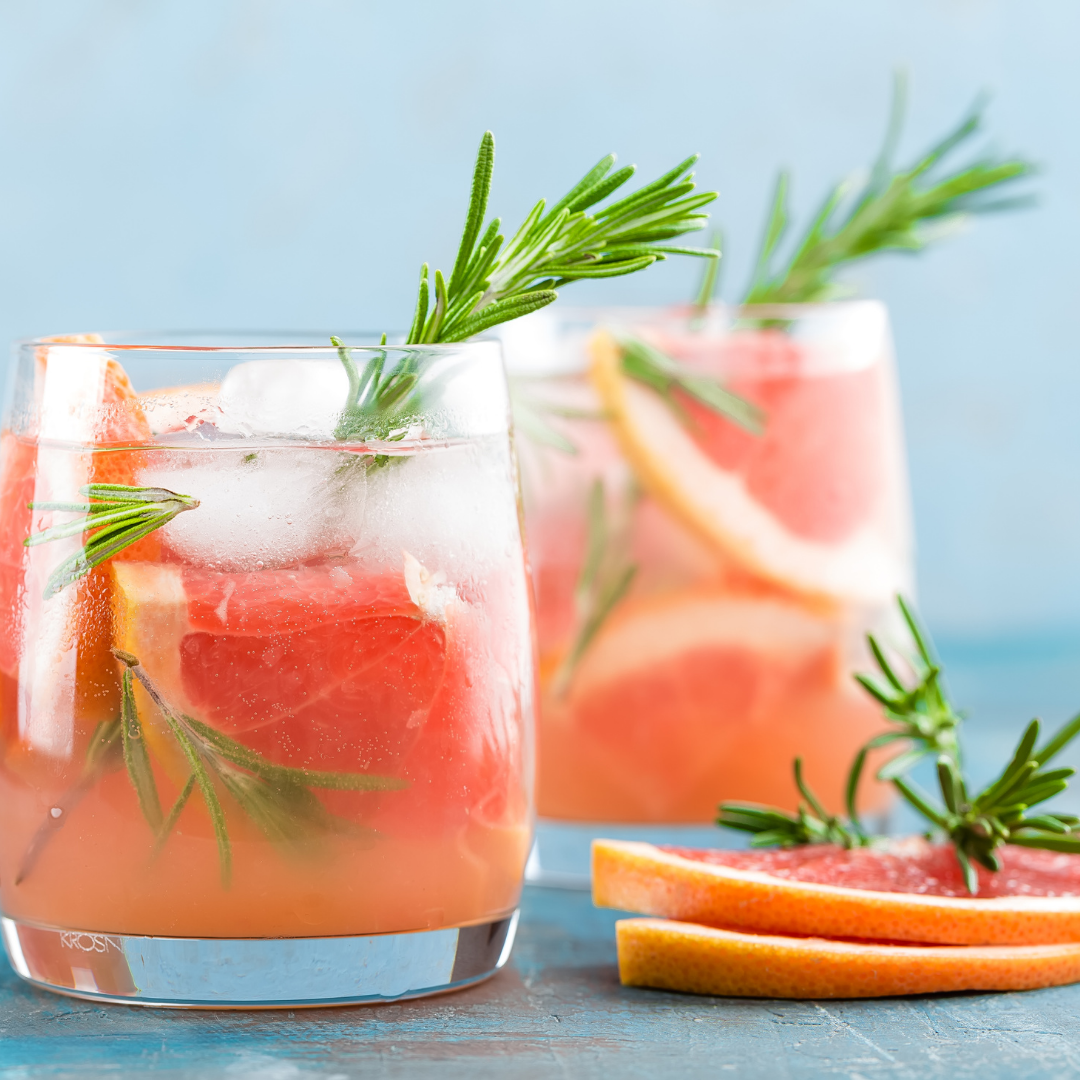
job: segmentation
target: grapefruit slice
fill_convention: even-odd
[[[1080,980],[1080,944],[957,946],[926,946],[855,942],[745,933],[659,919],[644,918],[618,921],[616,928],[620,980],[624,985],[649,987],[700,994],[801,999],[860,998],[978,990],[1009,991],[1063,985]]]
[[[843,623],[780,597],[753,597],[702,589],[653,598],[625,600],[613,613],[580,662],[566,696],[548,692],[541,730],[541,813],[588,820],[712,821],[718,799],[761,798],[787,806],[798,802],[787,762],[800,754],[824,790],[843,790],[843,765],[880,727],[879,711],[849,684],[842,662]],[[769,755],[760,754],[763,739],[771,746]]]
[[[25,753],[38,752],[55,759],[79,760],[81,745],[99,722],[114,718],[118,709],[119,682],[112,654],[108,572],[100,567],[47,602],[41,595],[50,570],[81,545],[77,537],[28,549],[22,543],[30,533],[51,524],[54,515],[30,512],[29,501],[67,501],[78,498],[79,487],[92,483],[133,483],[139,450],[130,447],[148,442],[152,435],[126,372],[103,348],[101,336],[89,334],[50,339],[36,350],[37,429],[21,437],[4,434],[0,470],[0,670],[19,681],[24,714],[9,735],[9,764]],[[118,555],[122,559],[155,557],[159,546],[152,535]]]
[[[714,926],[769,933],[958,945],[1021,945],[1080,942],[1080,857],[1011,847],[999,849],[1005,866],[996,877],[1000,888],[1011,892],[992,896],[943,895],[929,891],[945,864],[940,847],[917,840],[904,842],[894,855],[866,848],[847,852],[829,845],[784,851],[748,852],[663,849],[646,843],[599,840],[593,844],[593,901],[600,906]],[[819,866],[798,877],[796,853],[806,860],[825,859]]]
[[[225,573],[167,564],[118,564],[113,566],[116,640],[118,647],[137,656],[173,708],[193,714],[280,764],[324,770],[385,771],[393,766],[418,737],[445,676],[448,629],[440,620],[429,619],[410,597],[403,574],[362,574],[356,566],[326,565],[249,573]],[[138,691],[140,709],[156,717],[151,701]]]
[[[905,584],[903,564],[876,526],[868,506],[874,483],[862,479],[840,498],[831,493],[829,466],[853,451],[843,440],[820,449],[830,427],[852,426],[849,407],[831,424],[820,412],[820,403],[801,401],[772,418],[772,428],[752,469],[737,432],[727,441],[709,426],[692,433],[659,395],[622,374],[620,349],[611,335],[601,332],[591,341],[591,377],[623,451],[644,486],[669,511],[708,542],[751,573],[797,592],[826,599],[869,603],[886,601]],[[883,482],[875,467],[872,481]]]

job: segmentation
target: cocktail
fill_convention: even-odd
[[[693,194],[692,157],[630,195],[596,209],[634,174],[608,154],[547,211],[542,199],[506,244],[497,218],[484,226],[495,150],[490,131],[481,140],[461,244],[450,275],[423,267],[411,327],[391,344],[338,339],[83,336],[22,342],[0,458],[0,895],[5,948],[21,976],[65,992],[151,1004],[240,1006],[372,1001],[455,988],[490,974],[508,958],[532,829],[534,649],[507,390],[497,342],[469,343],[479,333],[552,303],[563,283],[636,272],[673,253],[715,258],[715,250],[672,247],[671,240],[702,227],[715,192]]]
[[[529,540],[538,600],[541,683],[539,812],[548,818],[595,822],[708,823],[719,799],[755,799],[793,806],[798,797],[789,769],[795,755],[838,811],[845,763],[880,725],[877,709],[850,677],[864,659],[863,634],[882,625],[896,593],[911,586],[911,554],[903,455],[887,316],[880,303],[858,303],[713,312],[703,322],[691,312],[565,311],[530,329],[565,372],[520,379],[515,389],[528,415],[519,441]],[[509,356],[527,348],[528,320],[507,329]],[[678,380],[660,389],[661,374],[677,365]],[[709,393],[732,395],[723,411]]]
[[[83,338],[21,344],[16,396],[3,437],[0,569],[2,732],[0,875],[5,941],[19,974],[54,988],[127,1000],[180,1004],[316,1002],[386,998],[458,985],[493,972],[510,950],[523,866],[531,843],[533,660],[529,599],[499,349],[495,343],[346,349],[265,338],[231,345],[173,336],[130,340]],[[375,419],[344,409],[352,374],[376,369],[416,376],[407,407]]]
[[[538,809],[549,821],[584,823],[579,829],[540,828],[540,873],[587,873],[589,824],[632,824],[635,839],[646,825],[706,825],[721,801],[744,800],[795,807],[808,797],[791,776],[792,758],[833,813],[844,806],[844,775],[853,753],[881,728],[879,707],[851,677],[870,665],[864,634],[884,630],[894,595],[912,587],[910,523],[888,314],[879,302],[845,300],[835,272],[857,259],[888,250],[918,251],[937,234],[928,227],[1024,201],[998,198],[998,189],[1030,174],[1024,161],[987,155],[949,174],[944,163],[980,126],[982,103],[908,168],[894,167],[905,97],[900,79],[882,153],[863,177],[838,184],[785,253],[789,176],[780,174],[744,301],[733,308],[713,305],[718,263],[709,263],[696,303],[683,309],[539,313],[502,331],[512,374],[530,553],[537,590],[541,683]],[[867,784],[865,811],[881,807],[885,789]]]

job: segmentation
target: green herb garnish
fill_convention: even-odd
[[[74,810],[101,777],[122,767],[124,763],[120,719],[100,722],[92,734],[88,744],[81,775],[76,783],[64,792],[52,807],[30,841],[14,878],[14,885],[19,885],[30,873],[54,833],[64,826]]]
[[[993,872],[1002,869],[996,849],[1004,843],[1080,854],[1080,817],[1056,813],[1027,814],[1028,810],[1065,790],[1074,768],[1044,769],[1045,765],[1080,733],[1080,714],[1066,723],[1041,749],[1036,749],[1041,724],[1035,719],[1028,725],[1002,774],[972,797],[962,771],[959,738],[960,714],[952,707],[942,687],[940,662],[934,658],[932,646],[909,605],[900,600],[900,608],[917,646],[912,663],[918,677],[914,686],[906,687],[874,638],[870,637],[871,650],[889,687],[863,675],[855,678],[883,707],[885,716],[896,728],[872,740],[857,753],[846,783],[847,818],[828,814],[802,777],[801,760],[795,762],[795,780],[803,799],[796,815],[777,808],[742,802],[721,803],[717,824],[751,834],[751,847],[798,846],[813,843],[833,843],[848,848],[884,843],[885,837],[869,835],[858,818],[855,801],[866,756],[871,749],[904,739],[911,745],[877,771],[877,779],[891,782],[902,797],[940,834],[953,844],[969,893],[978,893],[976,863]],[[905,775],[917,762],[935,753],[941,806]]]
[[[667,241],[704,227],[708,218],[700,210],[718,196],[716,192],[695,193],[690,170],[698,155],[692,155],[663,176],[621,200],[591,214],[585,212],[611,195],[635,173],[634,165],[611,172],[616,156],[608,154],[549,210],[541,199],[506,246],[497,217],[483,229],[494,163],[494,138],[489,130],[482,139],[475,168],[470,203],[460,246],[449,281],[436,269],[433,296],[426,263],[421,270],[419,295],[407,344],[461,341],[555,301],[558,288],[575,280],[621,276],[641,270],[671,254],[716,258],[718,251],[669,245]]]
[[[541,199],[508,243],[500,231],[500,218],[485,223],[494,163],[494,139],[490,130],[482,138],[474,170],[470,201],[460,245],[449,280],[438,269],[431,278],[427,262],[421,269],[418,297],[403,356],[387,370],[387,353],[374,353],[361,371],[355,364],[352,352],[339,338],[331,338],[349,375],[349,395],[337,432],[338,439],[385,438],[421,410],[423,353],[409,353],[406,346],[459,342],[553,303],[561,286],[580,279],[614,277],[640,271],[673,253],[715,259],[720,255],[714,249],[672,246],[668,241],[704,227],[709,217],[700,210],[718,196],[715,192],[694,193],[693,173],[694,155],[640,190],[591,214],[586,212],[609,197],[635,174],[634,165],[611,171],[616,159],[613,153],[604,158],[549,210]]]
[[[577,633],[553,680],[554,693],[561,695],[567,692],[577,666],[604,623],[629,590],[637,571],[637,565],[628,561],[626,549],[630,519],[638,494],[631,488],[620,522],[612,522],[609,517],[603,480],[595,479],[588,496],[586,554],[574,593],[577,616]]]
[[[622,354],[622,369],[625,374],[656,391],[685,422],[690,422],[672,393],[679,389],[718,415],[725,417],[751,433],[760,436],[765,430],[766,414],[758,406],[725,388],[718,379],[689,371],[655,347],[635,337],[624,335],[617,338]]]
[[[974,797],[968,796],[967,785],[955,760],[942,754],[937,761],[939,787],[944,806],[934,806],[927,795],[908,779],[899,776],[892,782],[908,803],[952,840],[969,892],[977,893],[976,862],[992,872],[1002,869],[996,849],[1004,843],[1080,854],[1080,835],[1075,831],[1080,819],[1072,815],[1045,813],[1027,816],[1028,810],[1065,790],[1075,769],[1069,768],[1046,770],[1042,767],[1080,732],[1080,715],[1065,724],[1043,748],[1036,750],[1040,727],[1039,720],[1031,720],[1010,761],[999,776]]]
[[[89,484],[78,489],[87,502],[32,502],[27,505],[32,510],[76,513],[80,515],[76,520],[46,529],[25,539],[23,545],[32,546],[86,533],[92,533],[80,549],[57,567],[49,576],[44,593],[45,599],[49,599],[86,575],[94,568],[167,523],[180,513],[199,507],[199,500],[161,488],[106,484]]]
[[[274,843],[292,854],[307,851],[321,836],[338,833],[375,837],[375,833],[327,811],[312,789],[373,792],[405,789],[409,784],[402,779],[360,772],[329,772],[284,766],[273,762],[207,724],[171,707],[135,656],[114,648],[112,652],[123,665],[120,718],[100,725],[91,740],[82,777],[40,827],[24,857],[15,884],[25,879],[48,839],[82,797],[104,773],[124,765],[136,794],[141,810],[155,838],[154,855],[161,850],[196,787],[213,822],[223,888],[231,882],[232,852],[222,791]],[[189,765],[190,774],[167,816],[163,814],[148,747],[133,690],[133,677],[139,681],[154,702]]]
[[[936,174],[947,158],[980,130],[987,101],[980,97],[957,127],[906,169],[894,169],[893,161],[903,123],[906,97],[904,78],[898,75],[884,145],[864,184],[844,180],[832,189],[796,246],[793,256],[779,270],[773,267],[774,256],[790,222],[787,207],[788,173],[780,173],[745,304],[806,303],[829,299],[841,293],[833,278],[844,265],[883,251],[919,252],[949,225],[969,216],[1030,205],[1030,198],[986,198],[987,192],[1031,175],[1033,166],[1017,158],[986,155],[946,175]]]

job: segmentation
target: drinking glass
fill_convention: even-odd
[[[328,336],[145,334],[19,342],[0,455],[0,894],[4,943],[16,972],[37,985],[79,996],[141,1004],[226,1007],[330,1004],[395,999],[459,987],[492,974],[509,957],[533,821],[534,648],[506,388],[498,342],[399,347],[332,348]]]
[[[911,588],[911,547],[906,475],[887,311],[879,302],[862,301],[763,309],[668,310],[622,309],[541,312],[504,329],[515,403],[528,539],[536,589],[542,690],[538,758],[539,850],[529,872],[552,881],[588,872],[588,838],[600,834],[713,843],[720,837],[705,831],[722,799],[797,806],[793,758],[830,811],[841,811],[845,772],[857,748],[881,728],[879,709],[851,677],[869,663],[863,635],[889,626],[895,595]],[[650,378],[635,374],[625,349],[636,340],[662,354]],[[886,792],[867,781],[863,808],[881,810]],[[737,395],[718,410],[693,389]]]

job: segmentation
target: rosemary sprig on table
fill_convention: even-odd
[[[994,872],[1002,868],[996,849],[1005,843],[1080,854],[1080,818],[1060,813],[1027,814],[1028,810],[1065,790],[1073,768],[1045,769],[1045,765],[1080,733],[1080,714],[1069,721],[1038,750],[1039,721],[1029,723],[1010,760],[999,776],[972,798],[962,771],[958,731],[961,720],[941,688],[941,664],[934,659],[931,645],[908,603],[899,604],[916,643],[918,682],[906,688],[872,636],[871,649],[891,689],[861,675],[855,678],[883,706],[886,718],[899,728],[870,741],[855,757],[846,785],[847,818],[828,814],[802,777],[800,760],[795,761],[796,784],[804,799],[797,815],[776,808],[741,802],[724,802],[719,807],[717,824],[751,834],[751,846],[797,846],[812,843],[835,843],[847,848],[871,845],[885,839],[866,833],[856,813],[856,795],[868,750],[905,738],[913,745],[878,771],[877,777],[892,783],[902,797],[953,845],[969,892],[978,893],[976,863]],[[935,752],[941,806],[905,775],[919,760]]]
[[[1002,869],[996,849],[1005,843],[1080,854],[1080,836],[1075,831],[1080,818],[1060,813],[1039,813],[1028,817],[1027,811],[1065,790],[1074,768],[1047,769],[1042,768],[1080,731],[1080,715],[1067,723],[1042,749],[1036,750],[1040,727],[1038,719],[1030,722],[1003,773],[972,798],[959,768],[952,758],[943,754],[937,761],[938,782],[944,806],[936,806],[912,781],[898,776],[893,783],[908,803],[952,840],[969,892],[977,893],[976,862],[992,872]]]
[[[1029,205],[1028,198],[987,198],[986,193],[1031,175],[1033,166],[1017,158],[1001,158],[988,154],[946,175],[934,175],[952,153],[976,134],[982,124],[986,101],[980,97],[957,127],[906,169],[895,169],[893,162],[905,114],[905,86],[902,76],[897,77],[884,145],[866,181],[857,188],[851,179],[835,185],[806,229],[789,261],[779,269],[773,269],[774,257],[790,222],[787,207],[788,173],[780,173],[745,304],[803,303],[829,299],[840,292],[833,279],[838,268],[884,250],[919,252],[949,223],[974,215]]]
[[[846,802],[850,816],[855,819],[854,798],[869,751],[897,742],[907,742],[905,749],[885,763],[877,772],[877,780],[891,780],[903,775],[929,755],[945,755],[960,765],[959,727],[963,718],[952,706],[943,683],[942,670],[929,635],[903,597],[897,597],[897,604],[915,646],[915,654],[907,659],[915,675],[914,684],[906,685],[874,635],[867,634],[867,642],[881,675],[877,678],[859,673],[854,676],[859,685],[881,705],[884,719],[892,725],[892,729],[870,740],[856,755],[847,783]]]
[[[361,772],[329,772],[278,765],[206,723],[170,707],[136,656],[114,648],[113,653],[123,666],[120,719],[101,724],[90,741],[82,777],[61,801],[60,814],[50,814],[34,837],[22,861],[16,885],[26,878],[48,839],[82,797],[105,772],[123,766],[136,793],[140,808],[155,838],[154,855],[162,849],[196,787],[210,816],[217,845],[222,884],[226,889],[231,882],[232,850],[224,801],[218,787],[275,844],[290,852],[301,853],[322,835],[344,833],[374,837],[374,833],[327,811],[312,789],[373,792],[407,788],[406,780]],[[163,813],[143,724],[138,712],[132,679],[137,679],[150,697],[187,762],[191,772],[167,815]]]
[[[59,565],[49,576],[44,593],[45,599],[49,599],[90,572],[94,568],[167,523],[183,512],[200,506],[198,499],[161,488],[108,484],[89,484],[78,489],[86,502],[32,502],[27,505],[32,510],[76,513],[81,516],[70,522],[48,528],[25,539],[25,546],[33,546],[86,533],[90,534],[80,549]]]

